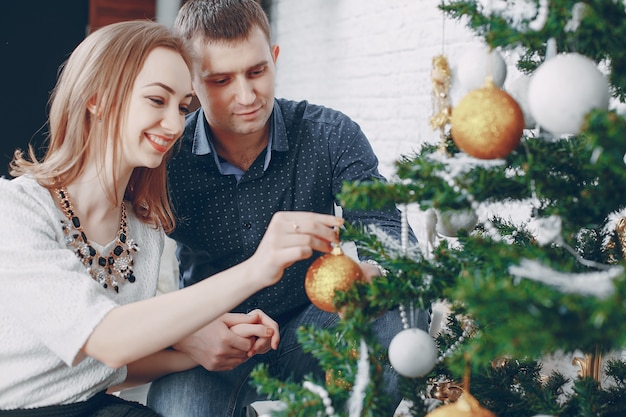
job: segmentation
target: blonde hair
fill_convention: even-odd
[[[168,48],[179,53],[191,71],[191,61],[188,47],[182,39],[172,34],[166,27],[152,21],[128,21],[105,26],[95,31],[82,41],[62,67],[57,83],[50,98],[49,131],[46,153],[41,160],[37,159],[33,147],[29,146],[28,158],[20,149],[16,150],[10,166],[10,174],[14,176],[29,174],[45,187],[51,189],[68,185],[82,173],[90,156],[95,155],[99,170],[103,173],[108,137],[121,137],[121,132],[128,116],[127,111],[129,99],[134,82],[150,52],[158,47]],[[166,174],[166,162],[171,153],[171,149],[159,167],[153,169],[140,167],[134,169],[123,197],[132,203],[133,210],[143,222],[161,226],[168,232],[174,229],[175,223],[168,197]],[[113,143],[113,174],[120,155],[118,140]],[[110,189],[107,196],[115,205],[119,204],[117,190]],[[93,112],[88,109],[95,105]]]

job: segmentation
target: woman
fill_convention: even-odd
[[[0,288],[0,416],[37,415],[112,415],[146,416],[157,415],[146,408],[105,393],[110,387],[143,383],[168,373],[189,369],[198,365],[189,357],[168,347],[195,332],[260,289],[278,282],[285,267],[312,254],[313,250],[330,252],[340,220],[332,216],[301,212],[277,213],[254,255],[241,264],[189,288],[154,298],[164,235],[176,225],[166,194],[165,162],[182,130],[192,96],[189,55],[181,41],[157,23],[136,21],[110,25],[94,32],[77,47],[64,67],[51,99],[49,144],[43,160],[37,160],[32,149],[27,157],[17,150],[10,167],[14,180],[0,179]],[[252,313],[255,319],[243,318],[241,323],[259,323],[267,335],[251,346],[251,352],[276,348],[279,328],[261,313]]]

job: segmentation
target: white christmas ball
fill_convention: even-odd
[[[528,91],[528,102],[529,108],[534,118],[540,126],[554,135],[575,134],[579,132],[584,120],[584,116],[594,108],[606,110],[609,105],[609,85],[607,79],[598,68],[594,61],[578,53],[559,54],[543,63],[532,75]]]
[[[531,129],[535,128],[537,123],[530,111],[528,103],[528,90],[531,78],[532,77],[522,74],[521,76],[512,81],[506,89],[519,105],[523,113],[526,129]]]
[[[402,331],[393,338],[390,344],[388,352],[390,363],[399,374],[409,378],[421,377],[429,373],[435,366],[438,354],[438,350],[435,342],[428,332],[415,328],[410,328]]]
[[[454,72],[458,81],[466,91],[470,91],[479,88],[483,87],[487,76],[491,75],[495,84],[500,88],[503,86],[507,73],[507,67],[501,55],[496,50],[492,50],[487,46],[481,46],[468,48],[459,59]]]
[[[437,211],[437,218],[436,229],[439,234],[449,237],[456,237],[459,231],[472,231],[478,222],[478,217],[472,209],[466,209],[464,210],[450,210],[442,212]]]

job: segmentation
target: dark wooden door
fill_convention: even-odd
[[[144,19],[154,20],[156,16],[156,0],[89,0],[89,27],[90,31],[109,24],[121,21]]]

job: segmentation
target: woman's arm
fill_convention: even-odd
[[[184,371],[203,364],[195,360],[194,355],[176,349],[168,348],[140,359],[127,365],[127,379],[123,382],[108,389],[109,393],[127,389],[150,382],[163,376],[172,373]],[[227,313],[221,316],[218,320],[232,327],[237,334],[246,341],[247,349],[244,353],[249,357],[257,353],[265,353],[271,348],[277,349],[279,337],[278,324],[258,309],[247,314],[237,313]],[[206,334],[199,333],[211,326],[211,323],[189,337],[201,338],[207,340],[213,339],[215,335],[210,332]],[[201,357],[206,352],[201,352]]]
[[[329,252],[332,248],[330,242],[337,242],[337,235],[333,228],[340,225],[342,220],[334,216],[302,212],[280,212],[275,214],[255,254],[244,262],[187,288],[149,299],[117,307],[110,311],[92,333],[83,347],[84,353],[114,368],[126,365],[165,349],[211,322],[222,314],[230,310],[258,291],[277,282],[281,277],[284,269],[299,260],[310,257],[314,251]]]
[[[125,381],[108,389],[109,392],[115,392],[135,387],[152,381],[168,374],[184,371],[199,366],[188,354],[171,349],[165,349],[140,359],[127,365],[127,377]]]

